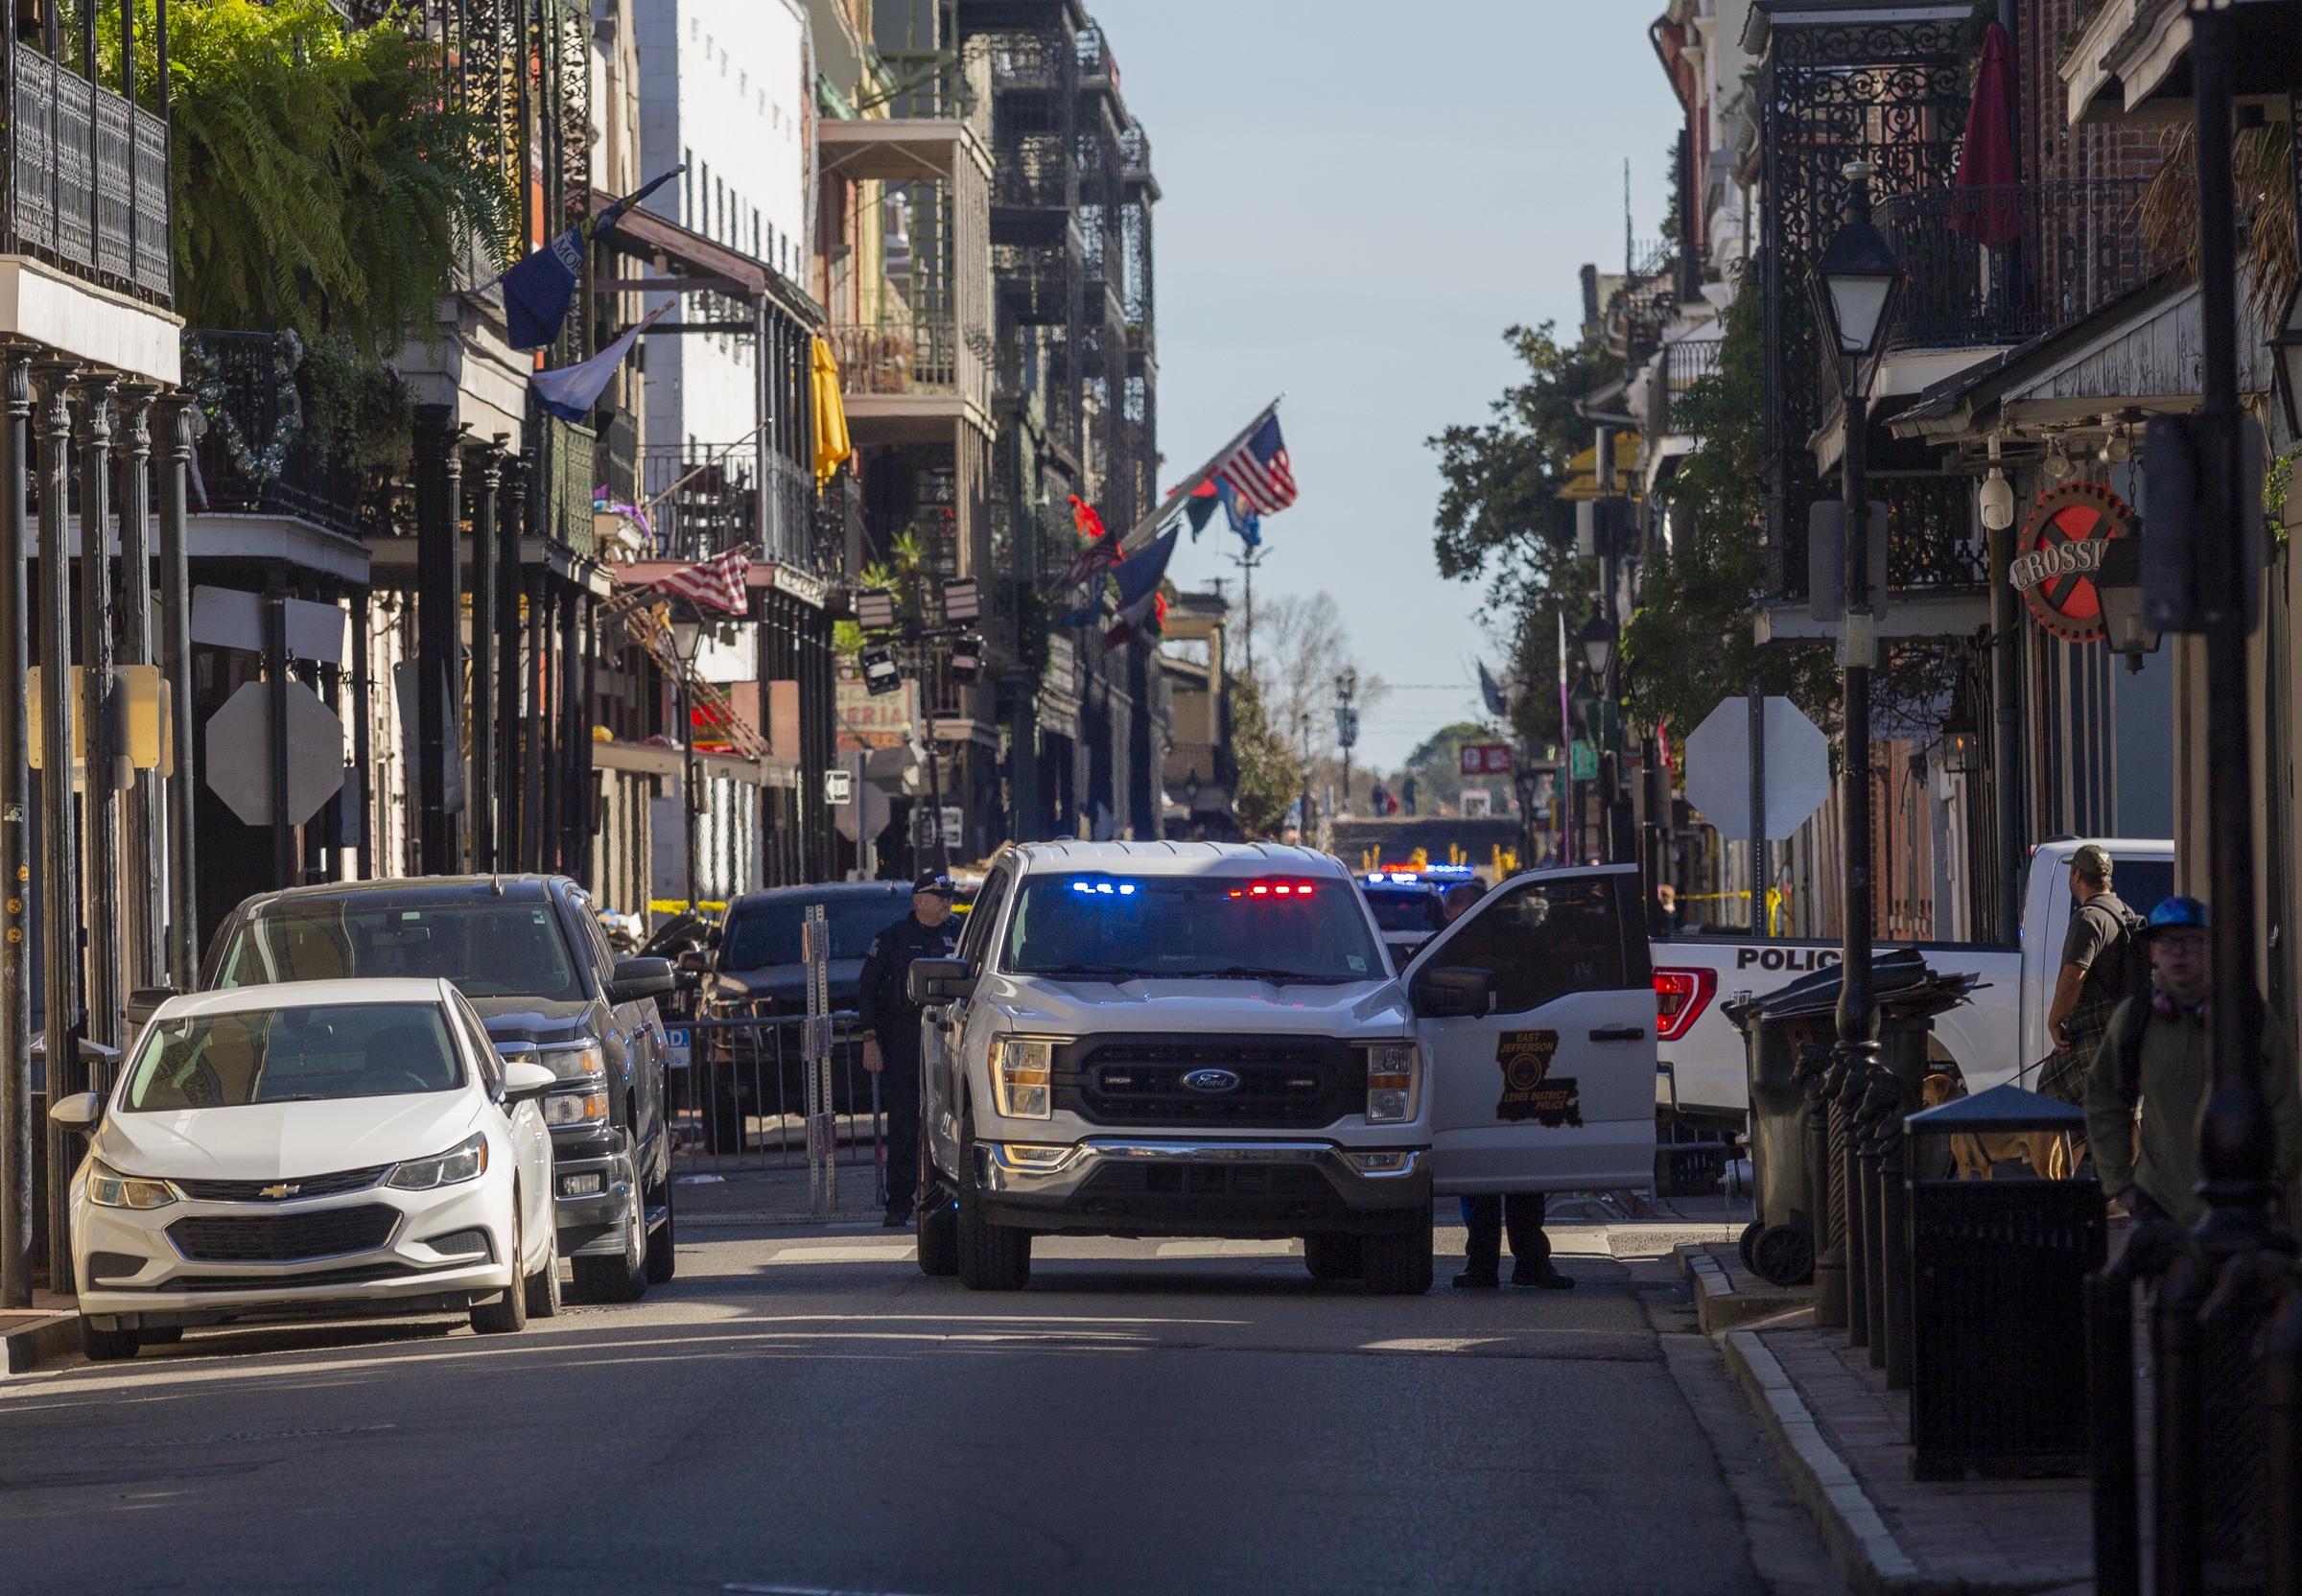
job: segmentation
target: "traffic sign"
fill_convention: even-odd
[[[1683,752],[1686,798],[1724,836],[1741,841],[1750,833],[1750,700],[1738,695],[1725,699],[1685,740]],[[1786,697],[1764,698],[1765,823],[1769,841],[1786,840],[1831,794],[1828,739]]]
[[[850,769],[834,767],[824,771],[824,800],[828,807],[842,807],[852,804],[854,797],[854,774]]]
[[[1513,767],[1512,750],[1509,744],[1500,742],[1461,744],[1459,750],[1460,774],[1468,777],[1492,774],[1509,774]]]
[[[251,680],[241,687],[210,719],[205,730],[206,783],[246,825],[264,826],[273,821],[270,714],[271,683]],[[288,775],[285,812],[289,825],[302,825],[345,781],[343,726],[336,715],[302,682],[285,683]]]

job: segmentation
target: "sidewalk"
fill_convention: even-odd
[[[77,1315],[70,1298],[60,1298],[47,1291],[35,1291],[33,1307],[27,1310],[0,1310],[0,1378],[33,1370],[79,1347],[80,1341]]]
[[[1792,1488],[1815,1516],[1841,1572],[1855,1592],[1920,1596],[1938,1593],[2080,1592],[2092,1589],[2090,1496],[2086,1480],[1919,1482],[1911,1478],[1907,1394],[1886,1390],[1884,1373],[1870,1369],[1865,1350],[1847,1348],[1843,1332],[1815,1330],[1810,1308],[1800,1305],[1740,1320],[1747,1327],[1725,1329],[1719,1338],[1728,1367],[1753,1405]],[[1703,1270],[1718,1271],[1717,1249],[1681,1248],[1678,1258],[1693,1288]],[[1738,1322],[1730,1295],[1719,1310],[1729,1324]]]

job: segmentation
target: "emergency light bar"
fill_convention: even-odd
[[[1233,900],[1306,899],[1315,896],[1315,883],[1309,880],[1257,880],[1227,890],[1227,898]]]

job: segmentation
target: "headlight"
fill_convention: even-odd
[[[1042,1039],[1000,1039],[993,1044],[990,1063],[997,1111],[1004,1117],[1050,1119],[1053,1042]]]
[[[559,1127],[604,1124],[608,1117],[608,1095],[603,1088],[580,1092],[552,1092],[543,1100],[543,1118],[548,1127]]]
[[[1400,1123],[1412,1120],[1416,1115],[1420,1068],[1420,1048],[1413,1042],[1376,1043],[1364,1048],[1367,1061],[1367,1093],[1365,1116],[1369,1123]]]
[[[576,1046],[546,1048],[537,1053],[534,1058],[562,1081],[581,1081],[595,1078],[604,1080],[607,1073],[604,1048],[599,1043],[589,1043]]]
[[[488,1160],[487,1144],[483,1134],[476,1133],[455,1148],[435,1157],[403,1162],[394,1169],[387,1184],[389,1187],[406,1190],[426,1190],[475,1180],[485,1171]]]
[[[181,1195],[169,1181],[125,1176],[99,1161],[91,1161],[87,1186],[89,1200],[98,1206],[132,1209],[152,1209],[165,1207],[179,1200]]]

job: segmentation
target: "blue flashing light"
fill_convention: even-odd
[[[1069,888],[1076,893],[1087,895],[1118,896],[1134,896],[1138,890],[1136,884],[1131,882],[1115,883],[1109,880],[1073,880]]]

